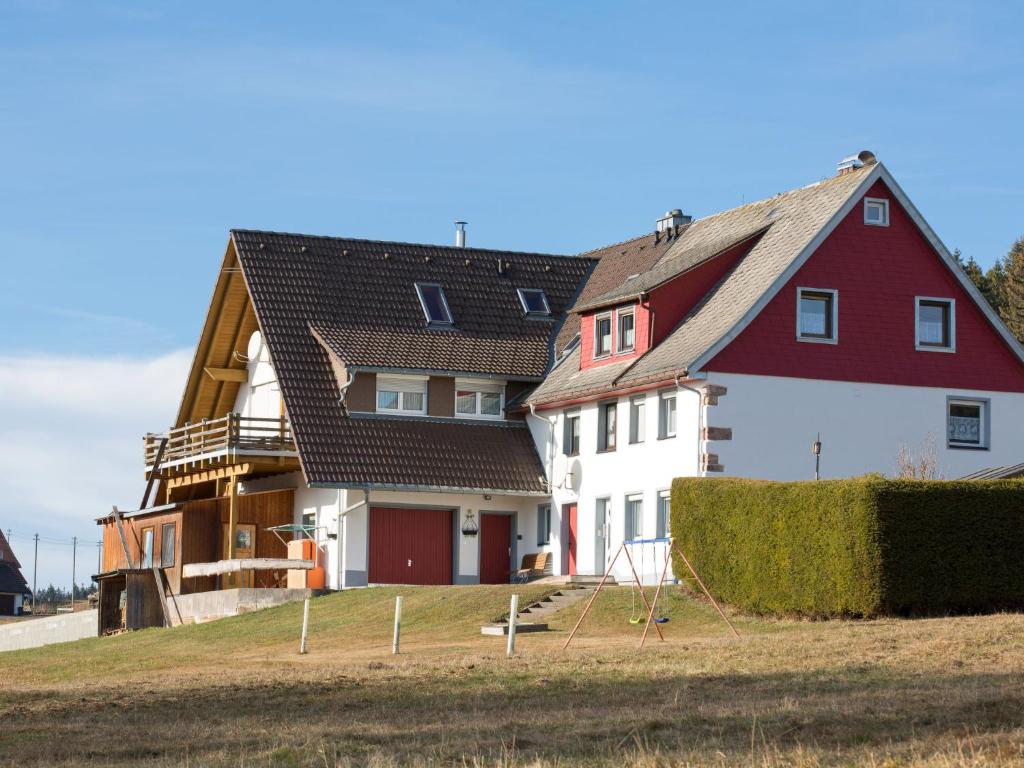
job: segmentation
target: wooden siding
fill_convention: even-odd
[[[427,396],[427,415],[443,417],[450,417],[454,416],[455,383],[453,377],[437,376],[431,376],[428,381]]]

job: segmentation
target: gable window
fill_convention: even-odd
[[[645,403],[646,399],[644,395],[634,396],[630,401],[629,443],[633,444],[642,443],[645,441],[645,424],[646,412]]]
[[[161,566],[165,568],[173,567],[175,563],[176,523],[163,524],[161,531]]]
[[[642,538],[643,534],[643,498],[642,494],[635,494],[626,497],[625,510],[625,525],[624,538],[627,540],[634,540]]]
[[[879,226],[889,226],[889,201],[885,199],[869,198],[865,198],[864,203],[864,222],[866,225]]]
[[[441,285],[434,283],[416,283],[415,287],[426,319],[429,325],[443,326],[452,325],[452,317]]]
[[[563,453],[568,456],[575,456],[579,454],[580,446],[580,412],[577,410],[570,412],[565,412],[563,419]]]
[[[504,403],[504,383],[488,380],[457,379],[455,381],[455,413],[460,416],[497,419],[502,417]]]
[[[951,448],[965,448],[984,449],[988,448],[990,418],[989,413],[989,401],[985,399],[971,399],[949,398],[947,402],[947,445]]]
[[[598,409],[598,451],[613,451],[616,447],[616,433],[617,401],[612,401],[599,404]]]
[[[427,381],[425,377],[385,376],[377,375],[377,411],[384,413],[395,413],[423,415],[426,411],[426,387]]]
[[[916,348],[920,350],[955,351],[955,307],[953,299],[918,297],[915,299],[916,311]]]
[[[657,505],[656,538],[667,538],[670,534],[670,523],[671,493],[667,490],[663,490],[658,493],[657,500]]]
[[[827,289],[797,288],[798,313],[797,322],[797,339],[803,341],[836,343],[838,335],[838,291]]]
[[[550,316],[550,309],[544,291],[540,289],[517,288],[517,292],[524,312],[527,316]]]
[[[633,351],[635,347],[635,315],[633,309],[619,310],[617,314],[618,329],[617,347],[617,351],[621,353]]]
[[[594,358],[606,356],[611,353],[612,337],[612,321],[611,314],[600,315],[595,318],[594,333]]]
[[[538,519],[537,546],[544,546],[550,544],[551,523],[551,504],[538,505]]]
[[[671,438],[676,435],[676,391],[667,391],[659,394],[659,439]]]

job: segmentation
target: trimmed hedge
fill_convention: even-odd
[[[1024,484],[1020,481],[902,481],[871,475],[847,480],[779,482],[727,478],[679,478],[673,482],[671,529],[677,542],[715,596],[738,607],[759,613],[794,614],[818,617],[961,613],[1024,608]],[[673,568],[678,576],[688,572],[675,554]]]

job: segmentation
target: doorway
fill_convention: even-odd
[[[513,553],[513,532],[514,516],[500,513],[480,513],[480,531],[479,568],[481,584],[509,584]]]
[[[578,505],[575,503],[563,505],[563,514],[564,518],[567,522],[567,549],[568,575],[573,576],[577,575],[577,543],[578,521]]]
[[[235,559],[251,559],[256,557],[256,524],[240,524],[236,524],[235,546]],[[254,584],[254,573],[251,569],[238,573],[234,573],[222,575],[222,588],[239,587],[252,588]],[[227,559],[229,555],[229,524],[222,524],[224,548],[223,557]]]

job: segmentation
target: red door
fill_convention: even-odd
[[[480,514],[480,584],[509,584],[512,537],[511,533],[512,519],[511,515],[489,514]]]
[[[370,510],[369,539],[369,582],[381,584],[452,584],[452,514],[450,510],[416,509],[375,507]]]
[[[569,575],[577,575],[577,504],[571,504],[564,507],[568,523],[568,561]]]

